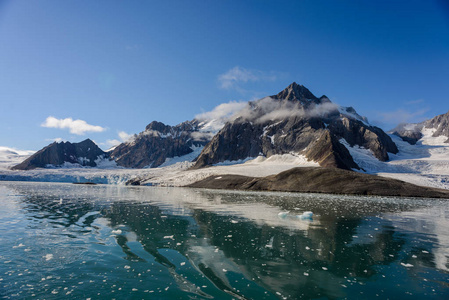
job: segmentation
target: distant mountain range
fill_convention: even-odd
[[[294,153],[304,155],[307,159],[317,162],[323,167],[345,169],[362,169],[355,161],[347,147],[357,147],[367,149],[380,161],[389,161],[389,153],[398,154],[398,148],[389,135],[381,129],[370,124],[366,118],[361,116],[351,107],[341,107],[331,102],[326,96],[316,97],[304,86],[293,83],[282,91],[275,95],[250,102],[241,110],[226,120],[201,120],[195,119],[173,126],[166,125],[160,122],[153,121],[140,133],[108,152],[103,151],[89,139],[79,143],[53,143],[32,155],[27,159],[12,168],[19,170],[62,166],[66,164],[95,167],[103,160],[112,160],[119,166],[129,168],[154,168],[162,165],[169,160],[177,157],[190,156],[202,150],[191,168],[197,169],[228,161],[236,161],[261,156],[269,157],[273,155]],[[449,143],[449,113],[418,124],[403,124],[391,132],[414,145],[421,137],[423,130],[433,130],[433,136],[444,136]]]
[[[401,124],[390,132],[402,138],[403,140],[408,142],[413,145],[424,136],[424,131],[429,130],[433,130],[432,137],[441,137],[446,138],[445,143],[449,143],[449,111],[448,113],[439,115],[429,120],[419,123]]]

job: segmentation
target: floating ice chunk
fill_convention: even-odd
[[[297,218],[301,220],[312,220],[313,212],[309,211],[304,211],[306,212],[302,212],[304,213],[300,215],[297,215]]]
[[[112,232],[110,233],[115,234],[121,234],[122,232],[122,230],[118,229],[116,230],[112,230]]]
[[[46,254],[44,257],[46,261],[48,261],[52,259],[53,259],[53,254]]]
[[[284,219],[287,217],[289,212],[280,212],[278,215],[279,218]]]
[[[407,264],[403,263],[401,263],[401,265],[407,268],[414,267],[412,264],[408,264],[407,262]]]

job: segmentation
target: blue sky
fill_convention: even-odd
[[[446,0],[399,1],[332,1],[308,0],[300,1],[126,1],[56,0],[50,1],[0,0],[0,145],[23,149],[38,150],[55,139],[77,142],[89,137],[106,149],[111,141],[126,138],[126,134],[138,133],[154,120],[174,125],[211,110],[221,103],[252,100],[277,93],[294,81],[307,87],[317,96],[326,95],[337,104],[353,107],[373,123],[385,129],[390,129],[400,122],[416,122],[447,112],[449,108],[449,6]]]

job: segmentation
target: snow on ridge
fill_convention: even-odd
[[[194,145],[190,148],[194,151],[190,153],[182,156],[178,156],[169,158],[166,158],[165,162],[157,168],[161,168],[175,165],[176,164],[182,168],[187,168],[193,165],[192,161],[197,157],[198,157],[202,150],[203,150],[204,146],[196,146]]]
[[[367,173],[397,179],[418,185],[449,189],[449,144],[442,145],[438,143],[442,140],[431,136],[433,130],[428,130],[425,134],[425,138],[415,145],[411,145],[395,135],[390,135],[400,151],[396,154],[389,153],[390,160],[386,162],[378,161],[370,150],[356,145],[352,147],[343,139],[339,140],[349,151],[355,162]],[[363,172],[361,170],[356,171]]]
[[[423,137],[417,142],[423,145],[442,146],[444,146],[442,147],[449,146],[449,144],[444,142],[448,140],[448,137],[443,135],[442,135],[435,137],[432,135],[438,130],[434,128],[426,128],[424,127],[421,131],[423,135]]]
[[[367,118],[359,115],[352,107],[348,107],[340,106],[338,108],[339,113],[350,118],[357,120],[361,122],[365,125],[370,127],[373,125],[369,124],[369,123]]]

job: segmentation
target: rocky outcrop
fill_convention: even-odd
[[[131,168],[157,167],[164,163],[168,158],[183,156],[193,152],[194,147],[202,147],[211,139],[211,134],[207,132],[202,132],[200,124],[197,120],[184,122],[175,126],[166,125],[160,122],[154,121],[147,125],[144,131],[133,137],[130,141],[123,143],[118,146],[111,152],[111,156],[116,162],[120,166]]]
[[[435,132],[433,133],[433,137],[443,136],[448,137],[448,138],[445,142],[445,143],[449,143],[449,112],[448,113],[440,115],[437,116],[429,120],[424,122],[424,127],[426,128],[435,129]]]
[[[90,139],[87,139],[78,143],[63,142],[59,143],[55,142],[45,147],[31,156],[21,163],[11,168],[17,170],[29,170],[37,168],[56,167],[64,165],[65,163],[76,164],[83,166],[88,166],[93,167],[97,166],[97,162],[102,159],[106,159],[109,155],[103,151]]]
[[[351,146],[357,145],[371,150],[374,155],[380,160],[385,161],[389,159],[388,152],[397,153],[398,149],[389,136],[379,128],[369,125],[366,119],[358,115],[354,109],[350,107],[346,108],[335,105],[325,96],[317,98],[304,86],[293,83],[276,95],[251,102],[246,109],[242,110],[235,119],[227,123],[203,150],[193,168],[199,168],[225,161],[232,161],[260,155],[268,156],[293,152],[303,154],[309,159],[319,162],[321,166],[348,169],[359,169],[346,148],[339,140],[344,139]]]
[[[401,124],[389,132],[400,137],[405,141],[413,145],[417,143],[423,136],[423,129],[433,129],[434,131],[432,135],[434,137],[444,136],[448,138],[444,143],[449,143],[449,113],[439,115],[429,120],[420,123],[410,124]]]
[[[400,137],[402,140],[407,142],[412,145],[415,145],[423,136],[422,132],[421,131],[424,125],[420,124],[400,124],[394,129],[390,131],[390,133]]]
[[[445,190],[418,186],[398,180],[339,169],[310,167],[302,167],[288,170],[275,175],[264,177],[249,177],[237,175],[215,175],[190,185],[189,187],[199,188],[222,189],[250,190],[253,191],[274,191],[295,192],[341,194],[362,195],[392,196],[411,197],[441,198],[449,199],[449,191]]]

